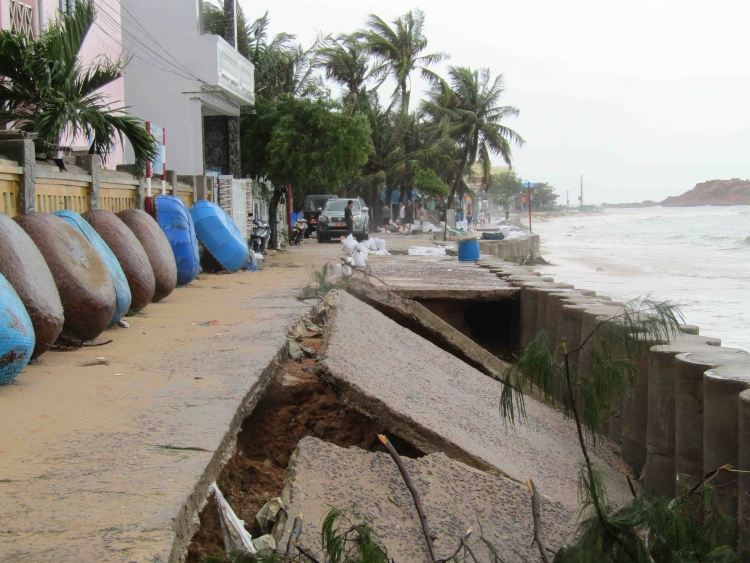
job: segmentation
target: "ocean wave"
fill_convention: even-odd
[[[748,236],[746,236],[739,244],[739,246],[744,247],[750,247],[750,235]]]

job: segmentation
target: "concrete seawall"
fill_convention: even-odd
[[[523,238],[506,239],[497,241],[479,239],[480,252],[502,260],[508,259],[513,260],[535,254],[539,254],[540,236],[532,233],[526,233]]]
[[[623,460],[641,475],[645,491],[655,491],[671,497],[681,493],[684,487],[694,485],[707,473],[725,465],[741,471],[750,471],[750,354],[743,350],[722,347],[719,339],[700,335],[698,326],[682,325],[680,334],[668,343],[645,341],[637,360],[638,374],[632,392],[612,409],[605,431],[612,440],[620,445]],[[485,241],[479,243],[483,255],[478,264],[521,289],[521,342],[525,347],[545,325],[551,325],[556,329],[558,342],[574,349],[591,333],[596,323],[617,313],[624,305],[588,290],[577,289],[505,260],[506,256]],[[750,475],[722,470],[712,481],[724,512],[738,519],[741,547],[750,548]],[[578,356],[570,358],[584,377],[589,369],[589,360],[583,350]],[[538,250],[538,238],[526,239],[526,249]]]

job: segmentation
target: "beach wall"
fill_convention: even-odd
[[[33,141],[26,139],[0,141],[0,211],[10,217],[35,211],[46,212],[69,210],[81,213],[94,209],[102,209],[117,213],[126,209],[144,209],[147,180],[133,173],[132,166],[118,166],[117,170],[102,169],[101,158],[97,155],[63,157],[64,169],[47,161],[36,161]],[[178,196],[189,208],[200,196],[199,192],[202,185],[213,182],[210,178],[203,176],[176,176],[175,171],[167,171],[165,194]],[[161,193],[160,179],[153,180],[152,195]]]
[[[750,354],[743,350],[721,346],[720,339],[700,335],[699,326],[683,325],[679,334],[668,342],[643,340],[637,359],[638,372],[633,391],[613,407],[604,428],[609,438],[620,446],[622,458],[642,477],[644,492],[657,492],[669,497],[681,494],[685,487],[697,484],[707,474],[725,466],[711,479],[723,510],[738,520],[741,547],[750,547],[750,476],[746,472],[750,472]],[[624,305],[592,290],[578,289],[491,254],[485,243],[479,264],[521,289],[521,346],[527,346],[545,325],[555,326],[560,344],[565,343],[569,350],[577,348],[601,320],[617,315]],[[583,377],[590,371],[590,359],[584,351],[569,358]]]
[[[525,233],[525,237],[519,238],[507,239],[496,241],[479,239],[480,252],[501,260],[514,260],[534,254],[538,256],[540,245],[540,236],[532,233]]]

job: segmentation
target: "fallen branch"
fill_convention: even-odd
[[[295,543],[298,539],[301,533],[302,529],[302,518],[303,514],[301,512],[294,520],[293,526],[287,546],[286,551],[287,555],[294,556]]]
[[[386,447],[401,473],[405,483],[413,498],[416,509],[419,516],[430,557],[430,561],[434,562],[438,560],[429,526],[428,518],[423,509],[419,493],[414,484],[402,459],[385,435],[378,434],[378,438]]]
[[[459,544],[453,554],[446,558],[437,560],[436,559],[435,563],[447,563],[454,559],[465,546],[467,541],[470,536],[472,532],[472,528],[469,528],[464,536],[460,537]]]
[[[291,544],[298,549],[303,556],[307,558],[314,563],[321,563],[308,549],[301,547],[296,541]]]
[[[625,477],[629,486],[633,498],[637,498],[637,493],[633,484],[625,467],[621,465],[620,471]]]
[[[541,527],[540,506],[538,493],[531,479],[528,479],[526,484],[530,491],[532,496],[532,512],[534,524],[534,540],[538,547],[542,559],[544,563],[551,563],[551,561],[542,537]]]

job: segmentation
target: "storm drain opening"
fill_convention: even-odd
[[[386,451],[377,438],[377,433],[385,433],[387,429],[365,416],[344,405],[334,392],[314,374],[316,357],[305,357],[298,362],[289,358],[281,362],[264,394],[253,411],[244,421],[238,437],[234,456],[228,461],[217,480],[217,485],[238,517],[245,521],[246,527],[256,538],[255,515],[268,501],[281,496],[290,459],[300,440],[306,437],[315,437],[343,448],[355,447],[368,451]],[[204,556],[217,556],[224,553],[224,544],[217,509],[212,494],[200,514],[200,528],[193,537],[188,548],[187,563],[199,563]],[[390,440],[402,456],[413,458],[424,457],[424,453],[389,433]],[[322,337],[304,338],[300,343],[317,353],[323,341]]]

